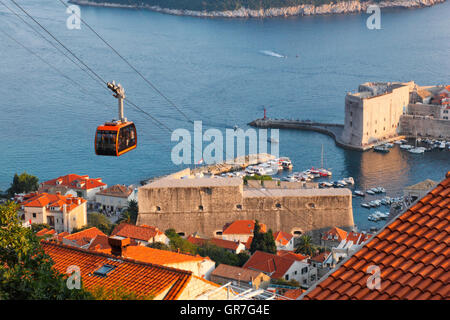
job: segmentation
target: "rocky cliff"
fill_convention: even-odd
[[[177,9],[170,9],[153,6],[144,5],[140,6],[130,5],[113,4],[108,2],[100,3],[92,2],[88,0],[70,0],[71,4],[113,7],[136,8],[142,8],[169,14],[202,17],[215,17],[238,18],[261,18],[285,16],[310,15],[343,14],[365,12],[369,6],[375,4],[372,2],[362,2],[354,0],[348,1],[343,1],[336,3],[325,4],[317,6],[308,4],[290,7],[274,8],[254,10],[245,8],[241,8],[237,10],[227,11],[196,11]],[[381,8],[414,8],[431,6],[435,4],[444,2],[447,0],[394,0],[392,1],[383,1],[376,3]]]

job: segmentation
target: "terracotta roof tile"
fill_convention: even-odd
[[[190,236],[186,239],[193,244],[200,246],[204,245],[208,243],[222,248],[235,251],[238,249],[240,242],[238,242],[227,240],[216,238],[206,239],[197,237]]]
[[[99,235],[104,236],[106,236],[102,231],[95,227],[92,227],[75,233],[64,236],[63,239],[66,239],[76,243],[80,246],[83,246],[91,243],[91,241]]]
[[[166,291],[167,292],[163,299],[168,300],[177,299],[180,295],[192,277],[192,272],[180,270],[159,265],[139,262],[102,253],[94,252],[74,247],[54,243],[42,240],[41,244],[45,252],[51,257],[54,262],[54,268],[63,274],[65,274],[69,266],[75,265],[80,268],[83,284],[87,290],[93,290],[98,287],[115,288],[120,286],[131,292],[135,293],[138,297],[141,296],[151,295],[156,296]],[[106,277],[98,276],[93,273],[105,264],[111,265],[115,267]]]
[[[244,265],[243,268],[246,268],[263,272],[267,274],[272,278],[277,279],[283,277],[287,271],[297,259],[290,255],[280,256],[260,251],[256,251],[249,259]]]
[[[42,183],[43,188],[50,186],[62,186],[75,189],[82,189],[87,190],[99,187],[106,186],[106,184],[102,183],[100,178],[93,179],[86,175],[68,174],[69,175],[59,177]]]
[[[115,227],[111,234],[112,235],[128,238],[135,240],[139,240],[149,242],[155,237],[163,234],[158,228],[150,226],[144,225],[138,226],[130,224],[123,222]]]
[[[388,299],[449,299],[449,289],[448,282],[449,278],[450,254],[450,171],[446,178],[414,205],[384,228],[343,264],[305,293],[301,298],[308,299],[361,299],[368,300],[375,299],[379,300]],[[365,283],[370,275],[366,270],[371,264],[380,267],[381,289],[369,289]]]
[[[255,220],[236,220],[229,225],[225,227],[222,234],[226,235],[229,234],[249,234],[253,235],[254,226],[255,224]],[[266,232],[267,228],[265,224],[261,223],[259,223],[259,224],[261,228],[261,232]]]

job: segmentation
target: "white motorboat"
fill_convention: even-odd
[[[387,143],[383,145],[386,146],[384,147],[390,148],[394,147],[394,144],[392,143]]]
[[[365,208],[369,208],[370,210],[371,206],[369,204],[365,203],[361,203],[361,206]]]
[[[366,193],[370,195],[374,195],[376,193],[371,190],[367,190]]]
[[[400,145],[400,148],[407,150],[414,148],[414,146],[405,144],[401,144],[403,145]]]
[[[413,148],[408,150],[408,152],[415,154],[423,154],[425,152],[426,148],[422,147],[416,147],[418,148]]]
[[[354,185],[354,181],[353,177],[347,177],[349,178],[344,178],[343,181],[347,183],[346,184]]]
[[[354,193],[356,195],[363,197],[365,196],[364,192],[363,192],[359,190],[355,190]]]

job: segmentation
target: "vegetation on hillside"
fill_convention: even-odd
[[[4,205],[0,205],[0,300],[42,300],[92,299],[92,296],[82,288],[70,290],[66,284],[66,278],[53,269],[53,263],[50,257],[43,252],[39,240],[31,229],[23,228],[17,216],[18,206],[14,202],[9,202]]]
[[[7,191],[9,197],[13,197],[15,195],[13,194],[26,193],[37,191],[39,187],[38,181],[39,181],[37,177],[30,175],[25,172],[21,173],[23,174],[18,175],[17,172],[14,176],[13,181],[10,187]]]
[[[174,229],[169,229],[165,231],[166,236],[170,239],[169,247],[165,246],[162,244],[154,245],[156,246],[150,245],[151,246],[160,249],[172,251],[176,252],[187,253],[195,255],[197,254],[203,257],[208,257],[212,259],[218,265],[223,263],[229,265],[237,266],[242,267],[249,258],[248,253],[244,252],[238,253],[240,254],[235,254],[223,248],[214,245],[210,243],[207,243],[201,246],[195,245],[178,235]]]
[[[317,5],[342,2],[337,0],[90,0],[88,1],[99,3],[109,3],[116,4],[142,6],[142,5],[151,6],[158,6],[162,8],[173,9],[180,9],[198,11],[218,11],[237,10],[241,8],[246,8],[256,10],[263,9],[287,7],[296,6],[306,4]],[[359,0],[362,2],[366,0]]]

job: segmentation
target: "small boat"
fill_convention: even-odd
[[[416,147],[418,148],[413,148],[408,150],[408,152],[415,154],[423,154],[425,152],[426,148],[422,147]]]
[[[414,148],[414,146],[410,145],[406,145],[402,144],[401,146],[400,144],[400,148],[408,150]]]
[[[367,190],[366,193],[370,195],[374,195],[375,193],[375,192],[371,190]]]
[[[375,148],[374,146],[374,151],[377,152],[383,153],[387,153],[391,150],[387,147],[383,146],[376,146]]]
[[[387,143],[383,145],[388,148],[393,148],[394,146],[394,144],[392,143]]]
[[[337,184],[340,184],[344,186],[348,184],[347,183],[343,178],[343,180],[339,180],[338,179]]]
[[[344,178],[343,181],[347,184],[354,185],[354,181],[353,177],[347,177],[349,178]]]
[[[280,142],[276,139],[274,138],[273,138],[268,138],[268,142],[276,144]]]
[[[364,192],[363,192],[359,190],[355,190],[354,193],[356,195],[363,197],[365,196]]]
[[[369,208],[370,210],[370,205],[366,203],[361,203],[361,206],[365,208]]]

